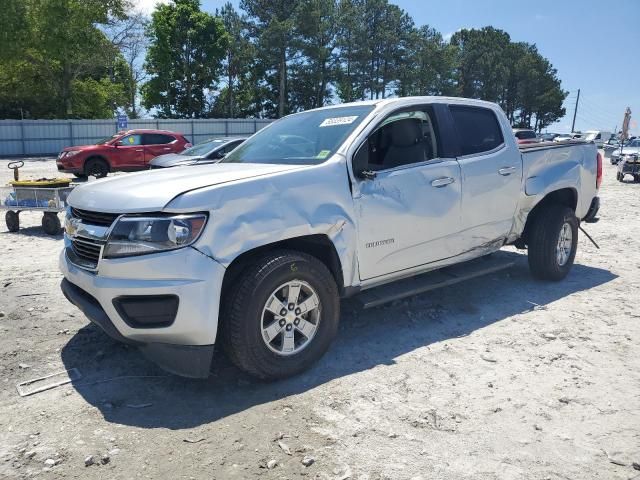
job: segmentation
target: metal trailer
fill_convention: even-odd
[[[639,155],[636,154],[632,155],[628,155],[622,158],[622,159],[618,164],[618,169],[616,177],[619,182],[623,182],[625,176],[629,175],[633,176],[634,182],[640,182],[640,160]]]
[[[61,229],[61,223],[57,213],[66,210],[66,200],[73,187],[44,188],[42,187],[25,187],[10,186],[6,187],[0,187],[0,210],[6,210],[5,219],[7,227],[10,232],[17,232],[19,229],[19,214],[23,211],[43,211],[42,226],[43,230],[50,235],[56,235],[60,233]]]

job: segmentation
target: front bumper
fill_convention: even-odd
[[[118,341],[138,346],[146,356],[168,371],[184,376],[201,378],[208,376],[217,330],[220,293],[225,270],[223,266],[191,247],[173,251],[142,256],[100,261],[99,273],[94,273],[78,267],[70,262],[64,250],[60,254],[60,268],[65,278],[61,287],[68,300],[79,308],[91,321],[99,326],[110,336]],[[177,297],[179,301],[173,322],[165,326],[136,326],[122,316],[122,309],[118,308],[118,299],[134,297],[143,298]]]

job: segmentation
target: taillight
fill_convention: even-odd
[[[601,154],[598,151],[597,156],[597,170],[596,183],[596,187],[598,190],[602,182],[603,172],[603,163]]]

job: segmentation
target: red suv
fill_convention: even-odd
[[[169,131],[157,130],[138,129],[119,132],[115,135],[101,140],[94,145],[66,147],[57,157],[57,167],[60,172],[71,173],[78,177],[93,176],[99,178],[106,176],[109,172],[120,171],[134,171],[148,169],[149,162],[157,156],[169,153],[178,153],[192,145],[182,134]]]

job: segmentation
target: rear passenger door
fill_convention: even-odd
[[[145,154],[145,163],[149,163],[154,158],[160,155],[171,153],[177,153],[175,146],[170,145],[174,142],[178,142],[175,137],[165,134],[153,134],[143,134],[143,138]]]
[[[450,105],[449,107],[458,136],[460,152],[458,159],[462,175],[462,221],[465,232],[466,251],[506,238],[513,225],[514,217],[521,189],[522,177],[522,162],[520,153],[512,142],[513,148],[508,148],[504,136],[502,127],[495,112],[489,108],[472,106]]]

